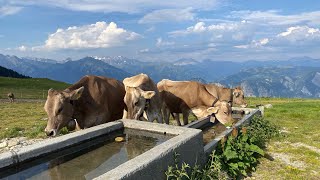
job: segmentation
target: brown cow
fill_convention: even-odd
[[[163,104],[160,97],[158,90],[154,82],[145,74],[138,74],[138,75],[124,79],[123,82],[125,86],[126,93],[124,99],[124,101],[128,109],[127,116],[126,118],[130,119],[143,120],[143,113],[145,112],[149,121],[152,122],[156,119],[158,123],[163,123],[163,118],[162,114]]]
[[[125,105],[123,99],[125,92],[124,86],[121,82],[114,79],[98,76],[85,76],[76,83],[63,91],[58,91],[51,89],[49,90],[46,102],[44,108],[48,115],[48,122],[45,131],[48,136],[55,136],[59,131],[62,128],[73,123],[75,119],[79,128],[81,129],[120,119],[122,116]]]
[[[15,99],[14,94],[11,92],[10,91],[7,95],[10,102],[13,103]]]
[[[188,117],[190,112],[192,112],[199,118],[207,116],[209,112],[214,114],[217,120],[224,124],[234,122],[231,115],[232,111],[230,105],[226,101],[221,101],[211,94],[207,90],[204,85],[198,82],[192,81],[181,81],[161,80],[157,85],[160,92],[161,96],[171,113],[183,113],[183,117],[184,125],[188,124]],[[168,123],[169,119],[167,115],[165,121]],[[181,123],[177,120],[178,125]]]
[[[239,105],[242,107],[247,107],[247,104],[245,100],[244,99],[244,93],[241,87],[231,88],[225,88],[225,87],[214,84],[205,84],[205,87],[209,93],[216,97],[220,100],[229,102],[233,104]]]
[[[227,88],[220,85],[214,84],[205,84],[205,87],[209,93],[216,97],[221,101],[225,101],[230,103],[230,105],[239,105],[242,107],[247,107],[247,104],[245,100],[244,99],[244,93],[241,87],[231,88]],[[179,117],[179,113],[174,113],[173,117],[175,118],[178,124],[179,126],[180,124]],[[192,113],[195,114],[198,118],[201,116],[197,116],[195,112]],[[198,113],[199,111],[199,109],[195,111]],[[209,112],[201,112],[206,114]],[[201,108],[202,110],[204,109],[202,108]]]

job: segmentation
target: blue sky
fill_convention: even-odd
[[[86,56],[123,56],[148,61],[174,61],[182,58],[222,60],[242,61],[247,60],[281,60],[293,57],[308,56],[314,58],[320,58],[320,1],[312,0],[270,0],[266,1],[252,0],[201,0],[193,1],[189,0],[161,1],[141,0],[137,1],[127,0],[46,0],[0,0],[0,53],[10,55],[40,57],[63,60],[69,57],[76,59]]]

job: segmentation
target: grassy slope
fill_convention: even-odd
[[[60,90],[64,89],[70,85],[68,84],[48,79],[36,78],[26,79],[10,78],[4,77],[0,77],[0,98],[7,98],[7,94],[10,92],[13,92],[16,98],[29,99],[44,99],[46,98],[48,89],[52,88]]]
[[[253,98],[248,100],[250,104],[265,104],[269,103],[273,105],[273,108],[265,110],[265,118],[274,123],[280,126],[283,130],[287,131],[286,136],[281,138],[272,140],[267,147],[267,153],[275,160],[268,160],[271,158],[263,158],[261,162],[257,167],[257,171],[252,174],[255,179],[320,179],[320,131],[319,127],[320,121],[320,100],[316,99],[285,99]]]
[[[43,109],[44,104],[44,100],[47,96],[48,89],[53,88],[58,90],[62,90],[69,86],[69,84],[48,79],[33,78],[31,79],[22,79],[14,78],[0,77],[0,98],[7,98],[7,93],[12,91],[17,99],[23,98],[24,99],[44,99],[40,101],[28,102],[22,102],[18,101],[14,103],[10,103],[6,100],[0,101],[0,139],[3,138],[15,136],[27,136],[32,138],[37,137],[44,137],[43,131],[47,121],[41,119],[48,117]]]

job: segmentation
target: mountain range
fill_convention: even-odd
[[[122,56],[112,57],[86,57],[79,60],[57,61],[51,59],[47,59],[24,57],[22,58],[0,54],[0,66],[14,70],[26,76],[48,78],[69,83],[74,83],[82,77],[87,74],[101,75],[114,78],[121,80],[130,76],[141,73],[147,73],[156,83],[162,79],[183,80],[195,80],[205,83],[216,82],[231,87],[240,85],[244,88],[246,96],[284,97],[320,97],[320,60],[314,59],[307,57],[302,57],[286,60],[280,60],[258,61],[252,60],[243,62],[227,61],[214,61],[209,59],[200,61],[192,59],[181,59],[171,62],[164,61],[160,62],[147,62],[139,60],[126,58]]]

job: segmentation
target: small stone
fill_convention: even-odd
[[[27,139],[27,137],[20,137],[19,140],[21,142],[28,140]]]
[[[268,109],[269,108],[273,108],[272,104],[267,104],[263,106]]]
[[[8,145],[7,141],[2,141],[4,142],[0,143],[0,148],[8,147],[6,146]]]
[[[244,110],[244,114],[248,115],[249,113],[250,115],[250,111],[246,110],[245,112]]]
[[[8,147],[10,147],[18,145],[20,142],[18,139],[12,139],[8,141]]]

